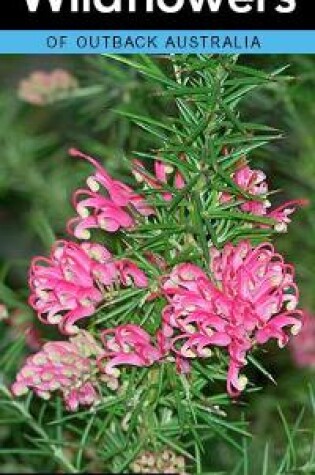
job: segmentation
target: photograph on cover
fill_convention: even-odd
[[[315,57],[304,55],[191,55],[74,56],[9,55],[0,57],[0,140],[1,146],[0,183],[0,473],[153,473],[251,475],[309,474],[315,471],[314,439],[315,297],[315,225],[314,218],[315,160],[314,113]]]

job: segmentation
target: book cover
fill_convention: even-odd
[[[315,473],[314,436],[315,300],[314,296],[315,240],[314,202],[315,182],[314,96],[315,86],[315,24],[310,2],[303,0],[12,0],[3,4],[0,19],[0,452],[0,473],[102,473],[107,474],[286,475]]]

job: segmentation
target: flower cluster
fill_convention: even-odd
[[[256,169],[252,169],[249,165],[242,163],[236,171],[232,173],[231,179],[239,189],[241,194],[232,195],[228,192],[222,192],[220,196],[220,202],[223,204],[230,204],[237,200],[240,201],[239,207],[242,212],[269,218],[274,220],[274,229],[280,233],[287,232],[288,224],[291,224],[291,216],[299,206],[307,206],[308,200],[294,200],[287,202],[270,211],[272,205],[268,198],[269,188],[266,179],[266,175],[262,170]],[[266,227],[266,225],[261,225],[261,227]]]
[[[69,337],[68,341],[46,343],[39,353],[28,358],[12,388],[14,395],[24,394],[30,389],[40,396],[47,398],[55,391],[61,392],[68,410],[75,410],[81,405],[89,406],[100,400],[99,383],[105,383],[112,390],[117,390],[121,367],[149,367],[161,361],[176,362],[177,372],[190,372],[192,358],[208,359],[218,347],[228,356],[227,390],[231,396],[238,396],[245,387],[247,380],[242,373],[249,352],[273,339],[282,347],[288,343],[290,334],[297,334],[301,328],[302,312],[297,309],[299,295],[292,266],[287,264],[268,242],[255,247],[248,241],[240,241],[236,246],[229,242],[220,250],[209,244],[209,267],[205,269],[181,259],[180,250],[173,251],[181,263],[172,268],[164,256],[147,249],[140,258],[136,252],[133,259],[114,256],[103,244],[91,241],[91,231],[97,229],[123,237],[121,248],[127,244],[138,224],[157,221],[159,213],[150,203],[149,196],[154,189],[167,206],[177,191],[186,188],[186,179],[180,170],[160,159],[155,160],[153,174],[147,171],[141,161],[134,161],[133,172],[136,178],[145,188],[139,193],[111,176],[96,160],[72,148],[70,155],[87,160],[94,168],[94,173],[87,178],[87,187],[74,192],[73,203],[77,216],[70,220],[67,230],[79,241],[69,240],[56,241],[48,258],[37,257],[32,260],[29,276],[30,293],[29,302],[40,320],[49,325],[57,325],[61,333]],[[159,309],[163,308],[156,321],[154,334],[133,321],[121,322],[115,326],[110,321],[108,327],[100,329],[93,325],[93,336],[86,330],[79,329],[82,323],[101,309],[118,301],[122,289],[127,287],[144,290],[142,304],[159,298]],[[244,165],[233,174],[232,178],[242,192],[241,211],[274,218],[282,228],[286,226],[295,207],[293,202],[269,213],[268,188],[264,173]],[[145,261],[159,272],[160,276],[153,283],[141,267]],[[236,198],[225,190],[221,195],[218,206],[223,206]]]
[[[147,279],[144,273],[132,262],[126,259],[115,262],[110,253],[104,246],[92,242],[80,244],[68,241],[58,241],[53,247],[50,258],[34,257],[30,270],[29,284],[31,291],[29,302],[42,322],[52,325],[58,325],[61,332],[65,334],[72,334],[78,332],[78,327],[74,324],[82,318],[91,316],[96,310],[99,304],[107,298],[115,284],[128,285],[132,284],[138,287],[146,287]]]
[[[137,214],[144,216],[149,216],[155,213],[154,209],[146,203],[144,197],[136,193],[127,185],[117,180],[113,179],[101,165],[91,157],[87,156],[72,148],[70,155],[85,159],[95,167],[95,173],[87,179],[87,189],[80,189],[75,192],[73,198],[73,205],[77,212],[78,216],[71,220],[68,225],[68,231],[79,239],[89,240],[91,236],[90,229],[101,229],[113,233],[121,229],[131,229],[136,225]]]
[[[34,105],[39,105],[41,106],[46,105],[66,96],[71,94],[71,92],[78,88],[78,82],[76,78],[72,76],[69,72],[61,69],[57,69],[50,72],[40,71],[33,72],[27,79],[24,79],[20,82],[18,92],[19,97],[24,101]]]
[[[310,368],[315,369],[315,317],[308,312],[305,311],[303,315],[303,326],[301,332],[294,338],[292,340],[290,347],[295,364],[299,367]]]
[[[221,251],[211,248],[211,267],[209,271],[211,278],[200,268],[192,264],[181,264],[173,270],[163,287],[170,303],[163,311],[163,331],[166,337],[171,338],[171,347],[179,359],[179,367],[183,370],[189,370],[189,358],[209,358],[214,347],[226,347],[229,355],[229,367],[227,379],[227,390],[233,396],[237,396],[245,387],[247,379],[239,373],[246,363],[246,355],[253,347],[267,343],[271,339],[276,339],[281,348],[290,340],[286,329],[290,328],[292,334],[297,334],[301,327],[301,311],[296,310],[298,299],[298,290],[294,280],[294,271],[292,266],[285,264],[282,257],[276,253],[270,244],[263,244],[254,249],[248,242],[242,242],[236,246],[229,244]]]
[[[11,388],[14,395],[19,396],[27,393],[30,389],[43,399],[50,399],[51,393],[57,391],[61,393],[67,409],[71,411],[77,410],[80,405],[87,406],[91,406],[99,401],[99,396],[98,383],[102,381],[109,384],[109,380],[103,380],[99,372],[95,357],[102,351],[89,333],[83,332],[79,335],[72,338],[67,342],[63,341],[46,343],[40,352],[28,358],[24,366],[17,376],[16,381]],[[116,380],[112,377],[110,383],[112,387],[117,388],[118,384]]]
[[[147,367],[162,359],[166,354],[163,336],[160,332],[157,335],[157,345],[152,344],[151,337],[147,332],[137,325],[127,324],[113,329],[109,329],[104,331],[101,336],[105,351],[100,360],[100,364],[105,361],[104,371],[107,375],[118,377],[120,373],[116,366],[127,365],[142,367],[143,366]]]

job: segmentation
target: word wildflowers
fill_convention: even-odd
[[[248,239],[242,239],[237,243],[226,242],[219,248],[209,239],[206,255],[207,265],[199,261],[188,261],[182,257],[180,241],[170,254],[153,252],[145,247],[145,236],[141,235],[142,254],[135,251],[137,230],[148,224],[159,235],[160,220],[159,211],[153,204],[151,190],[159,194],[166,208],[171,205],[177,192],[184,192],[188,181],[180,170],[158,158],[154,162],[152,175],[138,159],[133,164],[133,173],[144,188],[139,192],[112,177],[96,160],[76,150],[70,150],[72,156],[82,158],[93,166],[95,172],[87,178],[87,187],[74,192],[73,205],[78,215],[68,223],[68,230],[80,241],[64,240],[56,242],[48,258],[35,257],[32,262],[29,275],[30,294],[29,303],[43,323],[57,326],[63,335],[70,337],[69,341],[47,342],[37,354],[29,357],[12,387],[13,394],[19,396],[31,390],[43,398],[49,398],[54,391],[61,393],[67,409],[73,411],[83,405],[90,406],[100,401],[102,385],[115,391],[123,368],[147,368],[161,364],[175,365],[178,373],[190,373],[195,358],[210,366],[217,351],[228,357],[227,390],[232,397],[239,396],[248,381],[242,371],[247,362],[247,356],[256,348],[274,339],[281,348],[301,329],[302,312],[297,309],[299,296],[292,265],[287,264],[270,243],[264,242],[254,247]],[[241,164],[231,176],[240,191],[242,200],[238,213],[274,217],[275,226],[286,227],[296,204],[286,204],[277,210],[269,212],[268,187],[264,173]],[[111,306],[116,306],[128,288],[132,299],[141,291],[141,300],[136,300],[134,315],[122,316],[119,325],[114,319],[92,318]],[[109,235],[117,234],[123,249],[117,256],[100,242],[91,241],[93,229]],[[240,197],[224,189],[219,196],[216,209],[223,209]],[[153,320],[143,324],[136,314],[152,304],[157,304]],[[196,247],[196,241],[189,230],[186,241]],[[177,264],[170,263],[170,256],[176,257]],[[191,208],[189,193],[186,214]],[[179,162],[184,164],[187,158],[181,155]]]

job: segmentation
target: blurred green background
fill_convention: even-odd
[[[160,117],[168,112],[146,81],[131,69],[118,65],[109,59],[98,57],[2,56],[0,60],[1,75],[0,82],[0,262],[1,292],[14,303],[24,301],[27,296],[27,270],[30,257],[48,250],[55,236],[64,236],[66,219],[72,215],[69,197],[73,189],[81,184],[86,171],[86,165],[68,157],[67,148],[74,146],[103,159],[110,172],[125,178],[132,151],[145,151],[154,146],[154,137],[130,122],[117,111]],[[240,63],[269,71],[287,65],[292,80],[254,91],[242,105],[242,118],[278,128],[284,132],[284,139],[271,144],[253,154],[251,166],[263,169],[267,173],[272,189],[283,190],[277,201],[308,197],[311,201],[311,205],[297,213],[288,233],[278,238],[276,245],[296,267],[301,290],[302,306],[315,314],[315,203],[315,56],[245,56],[240,58]],[[251,377],[263,390],[250,396],[244,405],[245,418],[250,420],[251,430],[255,436],[252,442],[244,442],[248,457],[243,474],[259,474],[272,475],[278,473],[315,473],[315,436],[313,387],[315,369],[303,370],[295,368],[289,349],[280,352],[276,350],[266,356],[266,369],[271,372],[277,382],[277,387],[258,371]],[[77,78],[80,88],[67,97],[44,106],[35,106],[18,99],[19,82],[35,70],[49,70],[64,68]],[[0,473],[41,471],[39,461],[26,453],[10,453],[10,447],[16,445],[17,429],[7,423],[6,406],[0,404]],[[216,457],[209,453],[209,472],[237,473],[238,458],[228,445],[223,443],[216,447]],[[10,325],[4,320],[1,324],[0,353],[16,344],[17,338]],[[6,378],[15,371],[18,361],[7,358],[1,365],[0,377]],[[275,469],[286,456],[283,471]],[[21,359],[25,351],[19,339]]]

